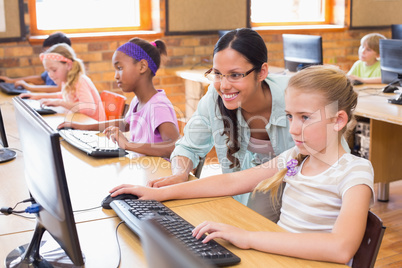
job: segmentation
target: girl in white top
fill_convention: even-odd
[[[373,170],[370,161],[346,153],[341,143],[341,137],[357,103],[357,95],[346,75],[339,69],[327,66],[312,66],[297,73],[290,80],[285,94],[286,112],[290,125],[290,133],[297,145],[272,160],[256,167],[238,172],[225,174],[160,188],[152,188],[128,185],[121,185],[111,190],[112,196],[127,193],[135,194],[141,199],[150,199],[163,200],[234,195],[252,191],[272,191],[272,197],[285,180],[286,184],[283,195],[281,214],[278,224],[289,232],[252,232],[221,223],[207,222],[202,223],[193,230],[193,235],[199,239],[204,232],[208,234],[204,241],[219,238],[225,239],[242,249],[254,249],[266,252],[308,259],[341,263],[351,265],[355,254],[361,243],[365,230],[369,207],[374,202],[373,179]]]

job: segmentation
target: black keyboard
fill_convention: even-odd
[[[10,95],[20,95],[18,94],[29,92],[21,86],[15,87],[16,86],[12,83],[7,83],[3,82],[1,83],[0,84],[0,90],[4,93]]]
[[[201,242],[205,237],[205,235],[198,240],[194,237],[192,235],[193,226],[170,209],[158,201],[152,200],[124,199],[126,200],[116,200],[111,202],[110,206],[122,220],[126,223],[129,228],[141,238],[142,231],[140,225],[142,220],[155,219],[170,233],[184,243],[186,247],[197,255],[210,261],[217,266],[227,266],[236,264],[240,262],[240,258],[218,243],[216,241],[212,240],[205,244]]]
[[[88,131],[69,129],[60,129],[59,132],[60,136],[71,145],[93,157],[117,157],[124,156],[127,152],[123,149],[118,147],[118,145],[114,143],[109,139],[105,136],[100,136],[98,131]]]

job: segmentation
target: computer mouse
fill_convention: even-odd
[[[104,198],[101,204],[104,209],[111,209],[110,204],[111,202],[115,200],[132,199],[137,199],[139,198],[135,195],[129,194],[124,194],[118,195],[112,198],[110,194]]]
[[[1,80],[0,78],[0,83],[2,83],[6,81],[2,79]]]
[[[385,87],[384,86],[383,93],[394,93],[394,91],[398,90],[398,87],[391,85],[389,85]]]
[[[358,85],[362,85],[364,83],[359,80],[353,80],[352,84],[356,86]]]

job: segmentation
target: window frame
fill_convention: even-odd
[[[277,26],[292,26],[313,25],[328,25],[333,23],[333,11],[334,7],[332,6],[334,1],[332,0],[322,0],[324,5],[324,20],[322,21],[311,21],[305,22],[307,21],[291,22],[270,22],[256,23],[251,21],[251,17],[250,16],[250,21],[251,27],[256,28],[264,27]],[[251,2],[250,0],[250,4],[251,6]]]
[[[121,27],[99,28],[71,29],[65,29],[43,30],[39,30],[37,27],[36,2],[36,0],[28,0],[28,10],[30,18],[30,33],[32,36],[47,35],[57,31],[60,31],[67,34],[73,34],[96,33],[106,33],[121,32],[144,31],[152,31],[152,15],[151,0],[139,0],[140,8],[141,9],[140,26],[138,27]]]

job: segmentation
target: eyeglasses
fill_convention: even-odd
[[[232,73],[224,75],[219,73],[215,73],[213,72],[213,68],[209,69],[204,75],[205,77],[211,81],[216,82],[220,82],[222,81],[222,77],[226,77],[227,81],[230,82],[237,82],[248,75],[255,70],[259,68],[258,67],[254,67],[245,73]]]

